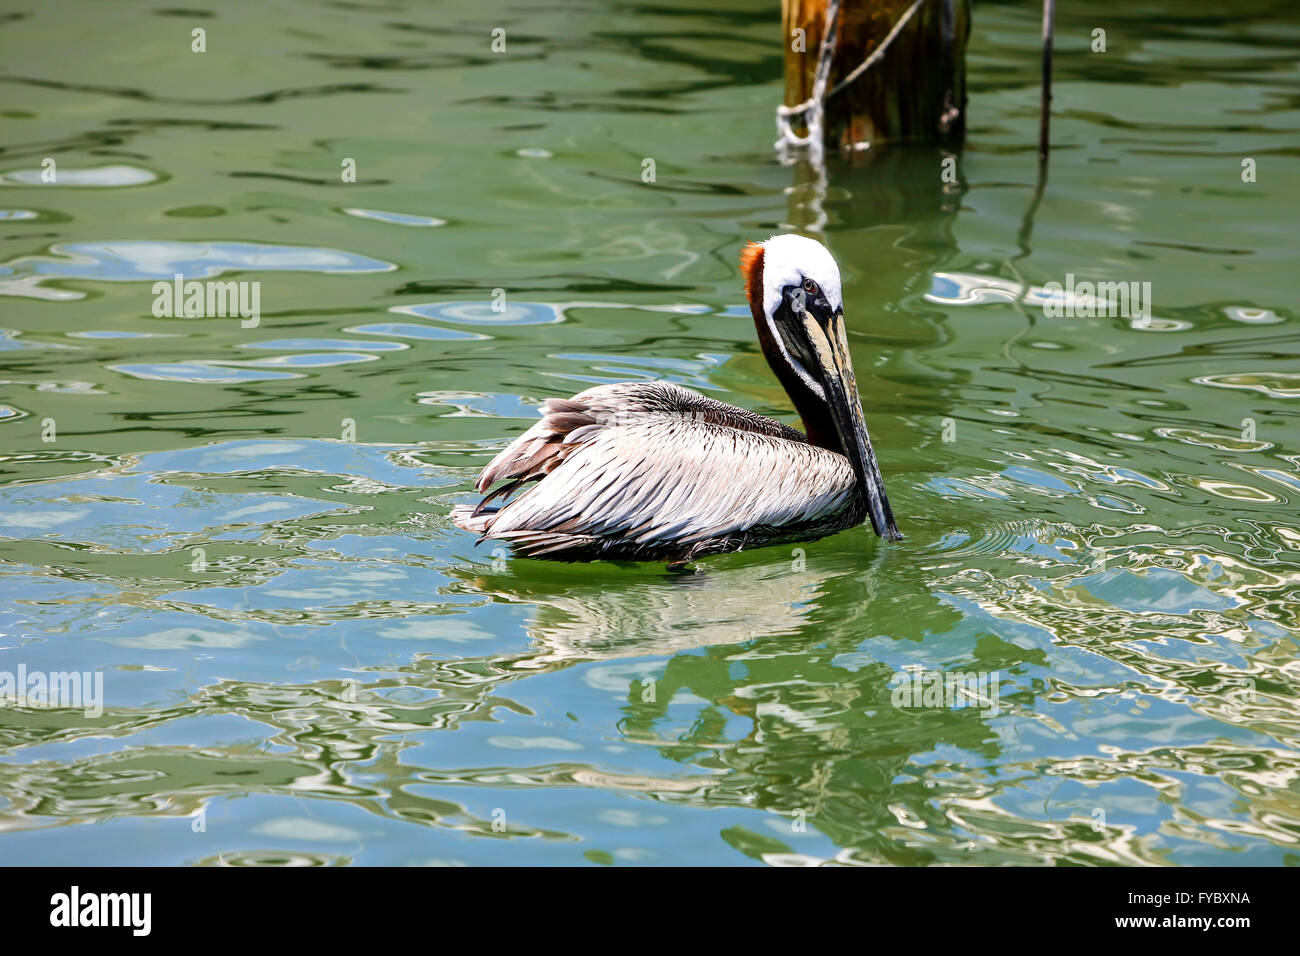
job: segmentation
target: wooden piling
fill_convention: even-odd
[[[839,0],[836,37],[823,117],[824,143],[827,150],[860,150],[876,143],[906,141],[958,146],[964,138],[966,105],[965,52],[970,29],[970,0]],[[782,0],[785,49],[785,104],[791,108],[810,99],[827,12],[831,0]],[[878,49],[910,9],[910,19],[892,37],[880,58],[844,87],[836,89]],[[804,30],[801,43],[795,30]]]

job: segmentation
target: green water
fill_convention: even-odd
[[[1039,5],[974,3],[968,142],[949,184],[935,150],[897,147],[830,164],[824,189],[806,166],[775,161],[773,107],[782,92],[777,4],[229,3],[189,11],[158,4],[10,0],[0,34],[0,437],[0,670],[102,674],[104,713],[32,705],[0,707],[0,861],[5,863],[598,864],[1285,864],[1300,861],[1300,614],[1300,347],[1295,314],[1300,25],[1287,4],[1115,3],[1059,11],[1051,181],[1033,219]],[[797,228],[823,238],[840,261],[858,384],[904,542],[885,547],[864,527],[809,544],[706,559],[696,575],[667,575],[661,565],[559,565],[505,558],[448,523],[485,461],[533,420],[538,401],[609,381],[663,378],[793,423],[789,404],[758,353],[734,262],[742,242]],[[260,281],[260,320],[154,317],[152,284],[175,275]],[[1047,316],[1041,287],[1078,280],[1151,282],[1151,319]],[[983,704],[897,707],[901,675],[984,674]],[[1107,30],[1107,53],[1088,49],[1095,27]]]

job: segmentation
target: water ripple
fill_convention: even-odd
[[[44,289],[40,284],[52,280],[85,280],[119,282],[170,280],[179,275],[186,279],[212,278],[230,271],[298,271],[337,274],[385,272],[397,268],[393,264],[334,249],[235,242],[205,242],[124,240],[107,242],[76,242],[53,245],[48,256],[23,256],[0,265],[0,294],[44,298],[84,298],[84,293]]]

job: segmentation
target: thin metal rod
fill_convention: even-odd
[[[1051,86],[1054,26],[1055,0],[1044,0],[1042,27],[1042,36],[1043,44],[1039,140],[1039,153],[1040,163],[1045,163],[1050,147],[1050,109],[1052,98]]]

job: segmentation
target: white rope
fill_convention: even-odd
[[[783,154],[788,146],[808,146],[816,163],[820,161],[824,147],[822,132],[823,103],[829,78],[832,56],[832,50],[836,40],[839,0],[830,0],[826,16],[825,26],[814,77],[812,96],[807,100],[793,107],[787,107],[783,104],[777,105],[776,118],[779,137],[774,147]],[[792,119],[802,118],[807,133],[802,137],[793,132]]]

